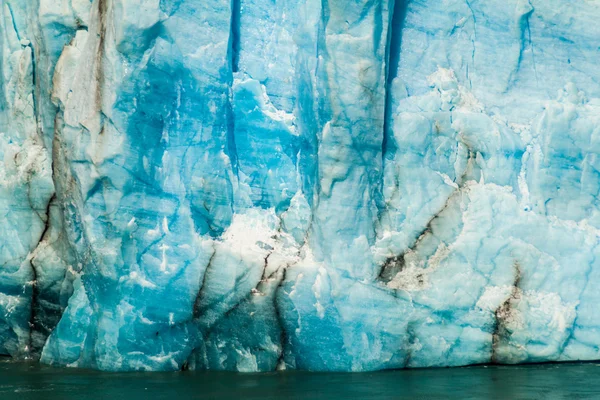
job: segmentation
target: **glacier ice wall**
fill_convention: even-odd
[[[358,371],[392,368],[600,359],[600,315],[595,311],[600,295],[600,97],[600,2],[591,0],[145,0],[0,0],[0,355],[38,360],[50,364],[113,370],[155,370],[206,369],[252,371],[283,369]]]

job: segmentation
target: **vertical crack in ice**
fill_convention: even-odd
[[[36,123],[36,132],[38,135],[41,143],[44,143],[43,138],[42,126],[41,121],[41,117],[38,113],[36,90],[41,90],[38,86],[39,83],[37,78],[36,69],[36,61],[34,48],[32,43],[30,42],[27,47],[31,53],[32,81],[32,103],[33,113]]]
[[[240,38],[241,10],[241,4],[240,0],[231,0],[230,36],[228,45],[229,71],[229,98],[227,106],[227,137],[226,150],[231,164],[232,172],[239,182],[239,171],[237,151],[237,147],[235,137],[235,114],[233,108],[233,86],[235,75],[239,69]],[[232,212],[234,208],[234,200],[232,195],[231,204]],[[228,180],[229,185],[233,186],[235,183]],[[233,187],[231,187],[231,191],[233,194]]]
[[[400,60],[400,56],[402,43],[402,33],[408,7],[408,0],[396,0],[391,11],[392,15],[389,22],[386,53],[385,101],[384,106],[384,121],[382,147],[382,168],[385,169],[385,163],[387,152],[393,153],[396,149],[389,148],[394,144],[389,139],[390,135],[393,135],[393,81],[397,77]]]
[[[314,152],[314,163],[312,166],[313,181],[311,187],[312,196],[309,196],[308,201],[311,207],[311,212],[309,218],[308,228],[305,235],[305,242],[306,244],[314,233],[315,210],[316,210],[320,201],[321,185],[321,166],[319,160],[320,142],[323,129],[326,124],[326,118],[329,114],[329,109],[323,99],[327,97],[323,95],[324,88],[320,85],[327,85],[327,72],[324,64],[328,54],[326,40],[326,32],[329,21],[329,5],[328,0],[321,0],[320,5],[321,5],[316,37],[315,50],[315,54],[316,62],[314,68],[314,80],[308,78],[308,82],[314,83],[314,87],[311,87],[311,108],[315,108],[310,118],[312,121],[314,115],[314,125],[310,131],[312,148]]]
[[[231,7],[232,7],[231,24],[231,35],[230,39],[231,43],[231,52],[232,72],[235,73],[239,71],[239,66],[241,31],[241,0],[232,0]]]
[[[405,20],[408,8],[408,0],[395,0],[393,8],[388,30],[388,36],[387,41],[388,47],[386,51],[386,69],[387,73],[385,85],[386,85],[386,106],[390,101],[392,94],[391,87],[393,79],[397,77],[400,60],[400,56],[402,44],[402,34]],[[386,112],[392,111],[386,107]],[[385,122],[388,122],[387,117]]]
[[[470,10],[473,21],[473,36],[471,40],[472,44],[472,51],[471,56],[472,68],[475,69],[475,55],[476,51],[477,31],[477,21],[475,13],[469,0],[465,0],[465,2],[469,10]],[[472,84],[471,79],[469,73],[469,69],[467,65],[467,77],[469,84],[470,89],[472,89]]]
[[[278,361],[277,362],[277,368],[285,367],[285,357],[287,344],[289,341],[289,337],[286,328],[285,323],[285,319],[278,300],[279,296],[279,292],[283,290],[283,286],[286,281],[287,275],[287,269],[291,266],[287,265],[282,271],[280,279],[274,293],[273,300],[273,305],[277,320],[281,330],[280,338],[281,348],[281,353]]]
[[[523,61],[523,55],[528,44],[531,48],[533,61],[533,66],[537,82],[537,73],[535,63],[535,58],[533,54],[533,47],[531,37],[530,25],[529,21],[534,9],[529,1],[527,0],[525,9],[521,9],[521,2],[518,6],[517,11],[519,15],[517,23],[519,46],[519,54],[516,65],[510,74],[507,85],[507,90],[513,84],[516,79],[516,76],[520,69]]]
[[[47,219],[46,219],[44,228],[40,237],[40,241],[38,242],[42,242],[44,240],[47,233],[50,227],[50,209],[54,200],[56,199],[56,193],[54,193],[49,200],[46,209],[46,213]]]
[[[49,232],[51,221],[50,215],[51,209],[56,198],[56,193],[53,193],[47,204],[45,213],[46,217],[45,224],[39,240],[35,247],[31,257],[30,262],[32,273],[32,293],[31,298],[29,326],[29,351],[27,356],[32,357],[37,357],[37,353],[42,349],[38,347],[34,337],[36,333],[42,332],[46,333],[47,329],[44,328],[44,324],[38,316],[40,305],[39,303],[40,291],[38,278],[39,274],[35,259],[35,254],[37,250],[42,244]],[[52,174],[52,178],[54,181],[54,174]]]
[[[526,25],[529,44],[531,48],[532,56],[532,61],[534,72],[536,79],[536,83],[539,87],[539,81],[536,63],[535,56],[535,52],[531,33],[530,22],[530,17],[534,10],[532,9],[530,13],[527,14]]]
[[[10,15],[11,20],[13,29],[16,35],[18,40],[21,40],[20,32],[19,32],[14,15],[14,13],[10,4],[11,3],[5,3],[7,7],[8,11]]]

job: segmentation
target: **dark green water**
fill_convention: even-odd
[[[508,367],[500,366],[392,371],[356,374],[291,372],[262,374],[245,374],[210,372],[159,373],[122,373],[116,374],[68,369],[58,369],[35,365],[9,363],[0,361],[0,400],[57,399],[108,399],[112,400],[163,399],[175,400],[182,399],[258,399],[262,400],[281,399],[453,399],[600,399],[600,364],[558,364]]]

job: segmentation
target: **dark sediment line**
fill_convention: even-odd
[[[38,279],[38,272],[36,267],[34,257],[30,261],[32,273],[32,284],[31,309],[29,323],[29,350],[27,356],[37,357],[37,353],[41,350],[34,339],[35,333],[41,333],[45,334],[47,330],[43,322],[39,317],[41,306],[39,301],[41,294]],[[36,246],[37,250],[48,234],[51,222],[50,214],[50,210],[56,198],[56,193],[54,193],[48,202],[46,209],[46,219],[44,229]]]
[[[428,222],[423,230],[418,235],[413,245],[401,254],[390,257],[383,263],[379,272],[377,279],[382,282],[387,283],[393,279],[395,275],[405,267],[405,256],[407,253],[415,251],[419,245],[428,235],[432,234],[432,225],[449,206],[451,201],[456,195],[460,193],[459,189],[450,195],[443,206]]]
[[[287,343],[289,342],[289,338],[287,332],[285,328],[285,319],[279,307],[278,298],[278,294],[286,280],[287,274],[287,267],[283,269],[281,279],[275,291],[273,298],[273,305],[276,317],[281,330],[280,338],[281,348],[281,353],[277,362],[277,367],[283,363],[285,363],[285,358]]]
[[[520,297],[520,284],[522,276],[522,272],[519,263],[515,261],[514,265],[515,273],[515,278],[512,287],[511,293],[508,299],[494,311],[495,321],[494,330],[492,334],[492,353],[490,362],[493,364],[499,364],[501,363],[498,358],[497,350],[502,340],[507,339],[507,333],[504,325],[511,317],[513,304],[511,303]]]
[[[203,290],[205,286],[208,273],[213,261],[217,251],[213,251],[213,252],[206,267],[202,278],[202,282],[200,282],[200,286],[194,303],[193,312],[193,318],[196,319],[200,318],[201,314],[201,302]]]

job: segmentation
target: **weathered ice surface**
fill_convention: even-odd
[[[52,364],[108,370],[155,370],[204,369],[254,371],[285,369],[359,371],[394,368],[600,359],[600,290],[600,50],[600,2],[589,0],[0,0],[0,355]]]

